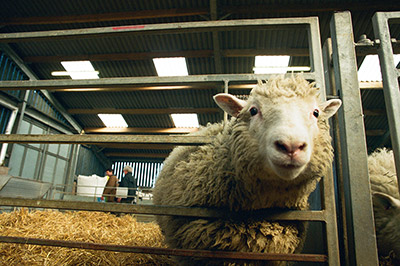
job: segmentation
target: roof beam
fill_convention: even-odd
[[[171,150],[176,147],[176,145],[166,144],[132,144],[128,143],[122,144],[117,144],[108,143],[104,144],[98,145],[99,147],[113,149],[133,149],[152,150]]]
[[[0,42],[5,43],[44,40],[70,39],[83,38],[93,38],[107,36],[116,36],[127,35],[132,36],[150,34],[174,34],[178,33],[182,34],[186,33],[219,31],[240,30],[270,29],[305,28],[309,25],[317,23],[316,17],[306,17],[298,18],[280,18],[236,20],[228,21],[204,21],[173,23],[138,25],[114,26],[105,27],[87,28],[64,30],[59,30],[7,33],[0,33]]]
[[[150,10],[145,10],[125,12],[118,12],[98,14],[69,15],[63,16],[22,17],[10,18],[3,18],[0,22],[0,26],[15,25],[40,25],[53,24],[84,23],[112,21],[146,19],[189,16],[204,15],[208,15],[210,10],[207,8],[176,8],[174,9]],[[327,12],[343,10],[357,11],[370,10],[397,10],[396,1],[385,0],[387,1],[367,1],[361,5],[357,3],[346,3],[346,6],[339,3],[325,3],[321,4],[315,3],[313,5],[293,4],[280,4],[257,5],[222,6],[220,10],[224,13],[238,14],[253,13],[271,14],[269,13],[287,13],[310,12]]]
[[[105,152],[105,155],[108,157],[115,157],[134,158],[165,158],[169,156],[169,153],[141,153],[123,152]]]
[[[97,145],[113,143],[124,144],[130,143],[133,144],[161,144],[184,145],[200,145],[210,143],[214,137],[197,136],[191,135],[133,135],[99,134],[95,134],[91,135],[83,134],[78,135],[78,134],[71,135],[61,134],[43,135],[39,134],[30,135],[22,134],[14,134],[8,135],[4,134],[0,134],[0,142],[7,143],[44,143],[67,144],[93,144]]]
[[[225,6],[221,8],[224,13],[241,14],[264,14],[289,13],[312,12],[328,12],[347,11],[345,10],[354,11],[364,11],[368,10],[379,11],[377,10],[383,11],[398,10],[397,1],[389,0],[384,0],[380,1],[366,1],[361,4],[356,2],[347,2],[345,6],[339,2],[332,2],[314,3],[311,5],[288,3],[289,4],[276,3],[278,4],[256,5],[247,5],[229,6]]]
[[[89,88],[96,90],[99,88],[111,88],[115,91],[117,87],[130,88],[135,91],[135,85],[147,85],[145,86],[160,85],[151,88],[158,90],[171,89],[171,84],[191,85],[194,83],[198,83],[195,85],[203,84],[228,81],[232,82],[239,81],[248,81],[267,80],[274,76],[273,74],[226,74],[218,75],[213,74],[209,75],[194,75],[174,77],[160,77],[154,76],[140,77],[106,78],[86,80],[72,80],[68,79],[48,80],[26,81],[0,81],[0,90],[28,90],[40,88],[49,90],[66,89],[70,89],[77,90]],[[303,78],[310,80],[315,80],[315,73],[304,73]],[[179,86],[172,86],[173,89],[179,89]],[[162,86],[167,85],[167,88]]]
[[[100,61],[111,61],[142,60],[147,60],[155,58],[170,57],[202,58],[215,57],[215,50],[192,50],[190,51],[175,51],[153,52],[125,53],[101,54],[94,54],[90,55],[86,54],[76,55],[67,55],[45,56],[27,56],[22,58],[25,63],[45,63],[67,61],[73,61],[88,60],[93,62]],[[220,56],[225,57],[251,57],[262,54],[263,55],[279,55],[302,56],[309,56],[309,52],[308,49],[302,48],[292,48],[288,49],[238,49],[220,50]]]
[[[126,12],[120,12],[97,14],[72,15],[60,16],[27,17],[7,18],[3,18],[0,22],[0,26],[15,25],[37,25],[56,24],[79,23],[101,22],[110,21],[131,20],[173,17],[192,16],[209,14],[207,8],[174,8],[176,9],[153,10],[145,10]]]
[[[166,114],[180,113],[217,113],[222,109],[216,108],[174,108],[152,109],[126,109],[104,108],[99,108],[97,109],[69,109],[66,111],[70,114],[119,114],[142,115]]]
[[[117,133],[126,134],[130,134],[134,133],[136,134],[140,133],[153,134],[186,134],[198,131],[198,128],[129,128],[131,127],[125,128],[111,128],[105,127],[99,128],[95,128],[91,127],[93,128],[84,128],[84,132],[87,133],[93,133],[112,134]]]

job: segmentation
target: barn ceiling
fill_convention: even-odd
[[[64,71],[60,61],[90,60],[101,78],[150,77],[158,78],[152,59],[159,57],[186,57],[189,75],[234,74],[252,74],[255,55],[266,54],[270,55],[291,54],[290,66],[310,66],[307,31],[299,27],[287,28],[254,28],[225,29],[216,31],[192,29],[181,31],[156,31],[149,33],[79,35],[49,38],[45,33],[49,31],[62,31],[75,29],[85,31],[107,27],[115,30],[153,25],[189,22],[231,21],[241,19],[278,18],[315,16],[319,18],[322,45],[330,35],[329,24],[334,11],[351,10],[355,41],[363,34],[373,40],[371,17],[377,11],[399,11],[398,1],[325,1],[321,0],[251,1],[228,0],[222,1],[161,1],[153,0],[131,1],[99,1],[89,0],[84,1],[16,0],[2,1],[0,11],[0,33],[17,33],[32,32],[44,35],[40,38],[12,39],[2,42],[0,49],[6,47],[14,52],[37,79],[42,80],[61,79],[50,74],[54,71]],[[64,88],[47,91],[65,108],[65,115],[71,117],[87,134],[106,133],[119,133],[107,129],[98,117],[97,113],[121,113],[130,127],[123,134],[153,134],[180,133],[174,127],[170,114],[176,112],[194,112],[198,114],[200,125],[223,120],[223,114],[213,102],[212,95],[224,90],[224,82],[202,83],[168,84],[144,84],[133,87],[112,87],[93,89]],[[390,144],[382,90],[374,87],[362,90],[362,95],[367,133],[367,142],[369,149]],[[100,145],[97,150],[112,160],[139,158],[165,158],[171,150],[171,145]],[[239,95],[248,94],[249,90],[244,88],[240,82],[228,84],[231,93]],[[400,27],[396,25],[391,27],[392,35],[400,39]],[[357,54],[360,65],[366,52],[358,50]]]

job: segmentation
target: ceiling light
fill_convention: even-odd
[[[99,75],[98,77],[99,72],[95,70],[90,61],[62,61],[61,63],[66,71],[66,72],[57,71],[53,72],[52,73],[53,76],[67,75],[71,76],[72,79],[99,79]]]
[[[358,71],[358,77],[359,81],[382,81],[382,77],[381,72],[379,59],[378,55],[367,55],[364,59]],[[399,64],[400,60],[400,54],[395,54],[397,55],[393,55],[394,59],[395,67]]]
[[[289,64],[290,56],[255,56],[255,65],[253,69],[254,73],[257,74],[283,74],[287,72],[287,69]]]
[[[186,61],[184,57],[176,57],[172,58],[153,58],[153,62],[155,66],[158,76],[186,76],[188,75],[188,71]]]
[[[174,123],[175,127],[199,127],[198,117],[197,114],[193,113],[189,113],[187,114],[171,114],[172,119]]]
[[[99,117],[102,121],[106,127],[119,128],[128,127],[127,123],[126,122],[121,114],[98,114]]]

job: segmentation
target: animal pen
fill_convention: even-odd
[[[172,34],[178,32],[200,31],[219,32],[224,30],[284,28],[299,27],[307,30],[311,71],[303,74],[305,78],[316,82],[316,86],[321,88],[323,98],[340,98],[344,104],[333,121],[332,134],[334,139],[335,159],[335,169],[322,179],[320,186],[321,198],[321,210],[296,211],[262,210],[251,215],[263,215],[272,220],[292,220],[318,222],[323,224],[326,254],[262,254],[198,250],[189,250],[101,244],[43,239],[0,236],[0,242],[41,245],[124,252],[215,258],[230,260],[278,260],[326,263],[330,265],[338,265],[342,262],[348,265],[378,265],[378,259],[374,231],[373,215],[368,175],[365,133],[359,86],[357,76],[356,49],[378,50],[382,69],[385,99],[397,169],[400,169],[400,137],[396,129],[400,128],[400,99],[398,82],[399,72],[394,67],[392,45],[398,45],[399,41],[391,39],[388,27],[388,20],[400,19],[400,12],[376,13],[373,22],[376,40],[371,44],[354,42],[350,12],[334,13],[330,23],[331,38],[322,45],[320,41],[319,23],[317,17],[238,20],[224,21],[175,23],[146,25],[142,27],[121,27],[117,32],[110,27],[73,30],[33,32],[0,34],[0,43],[8,43],[46,39],[71,38],[85,38],[98,35],[107,36],[115,34],[137,35],[144,34]],[[160,86],[216,83],[224,85],[224,92],[228,92],[230,84],[241,84],[262,79],[268,79],[272,76],[268,74],[215,74],[178,77],[153,77],[107,78],[86,81],[72,80],[35,80],[34,76],[27,81],[0,81],[0,90],[20,90],[24,91],[36,89],[97,88],[124,87],[142,85],[155,85]],[[37,199],[28,199],[1,197],[0,206],[71,210],[84,210],[120,213],[186,216],[208,218],[214,218],[239,215],[216,209],[114,204]],[[132,143],[145,144],[201,145],[210,142],[210,137],[166,135],[106,135],[75,134],[39,135],[1,134],[0,139],[1,143],[43,143],[76,144]],[[340,209],[336,211],[336,200]],[[335,180],[337,180],[337,188],[335,193]],[[15,62],[19,63],[18,58],[13,58]]]

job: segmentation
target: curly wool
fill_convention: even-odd
[[[389,208],[383,205],[375,198],[373,202],[374,208],[374,213],[376,233],[379,254],[382,256],[388,256],[393,250],[394,252],[399,264],[400,260],[400,207],[395,207]],[[397,178],[393,154],[393,152],[384,148],[377,150],[368,157],[368,167],[372,193],[373,192],[381,192],[400,200],[400,197],[397,184]]]
[[[382,192],[392,196],[398,199],[400,199],[397,183],[397,179],[394,160],[393,152],[384,148],[378,149],[375,152],[368,156],[368,169],[372,191],[377,192]]]
[[[306,170],[295,179],[290,181],[282,180],[271,170],[264,167],[258,151],[258,144],[249,131],[248,121],[249,115],[243,112],[225,124],[216,124],[210,125],[195,134],[215,137],[211,144],[197,147],[179,147],[174,150],[165,162],[154,189],[154,203],[161,205],[216,207],[237,211],[248,211],[274,207],[304,210],[308,207],[308,197],[315,188],[321,177],[325,175],[331,164],[333,155],[327,119],[322,118],[318,120],[319,133],[314,140],[314,151]],[[240,220],[228,219],[212,220],[171,217],[160,217],[158,221],[165,234],[167,243],[172,247],[227,250],[254,252],[292,253],[301,249],[305,234],[305,226],[303,222],[271,222],[261,218],[245,217]],[[297,77],[287,80],[280,78],[258,86],[251,92],[250,98],[267,97],[277,97],[276,101],[285,96],[294,97],[289,90],[279,93],[279,82],[284,82],[286,87],[295,88],[297,97],[317,96],[317,89],[301,78]],[[197,261],[198,265],[213,264],[209,261]],[[272,261],[270,265],[280,265],[285,263]],[[307,84],[299,87],[298,84]]]

